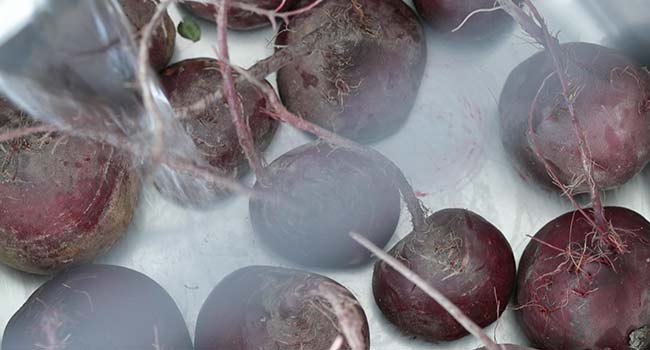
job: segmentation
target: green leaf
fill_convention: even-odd
[[[178,31],[181,36],[185,38],[194,42],[198,42],[201,38],[201,29],[198,23],[194,20],[190,18],[185,18],[179,23],[178,27]]]

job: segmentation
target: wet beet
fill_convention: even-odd
[[[292,18],[287,30],[279,32],[276,44],[282,46],[299,44],[302,39],[316,31],[319,36],[317,42],[320,49],[300,58],[278,71],[277,78],[279,92],[282,100],[290,111],[312,122],[346,137],[363,142],[378,141],[397,131],[407,119],[414,103],[423,75],[426,58],[426,44],[422,27],[415,14],[402,0],[328,0],[309,12]]]
[[[284,257],[303,264],[312,266],[349,267],[369,261],[371,255],[348,236],[351,230],[368,237],[375,244],[383,247],[393,235],[400,213],[400,195],[388,171],[366,157],[347,149],[333,147],[324,142],[318,141],[297,148],[279,157],[268,166],[268,174],[262,181],[258,181],[254,189],[261,194],[250,199],[251,220],[255,233],[265,244]]]
[[[230,111],[224,99],[210,104],[203,110],[191,113],[182,123],[190,135],[203,157],[216,172],[224,176],[238,178],[245,174],[249,168],[247,160],[240,144]],[[194,58],[175,63],[161,73],[160,80],[164,91],[174,108],[187,107],[220,88],[222,80],[218,61],[210,58]],[[262,152],[271,142],[279,123],[267,115],[266,110],[268,105],[265,97],[261,91],[248,83],[237,84],[239,96],[242,100],[243,113],[253,134],[253,139],[257,149]],[[226,196],[225,192],[215,186],[209,186],[207,190],[193,191],[190,185],[181,193],[163,193],[181,204],[202,207],[208,207],[218,202]]]
[[[517,299],[519,320],[526,336],[540,349],[567,350],[598,349],[647,349],[650,344],[650,246],[650,223],[640,215],[628,209],[617,207],[605,207],[605,219],[611,224],[620,240],[620,247],[624,247],[624,254],[612,250],[612,246],[601,246],[592,226],[579,212],[569,212],[554,219],[537,232],[524,251],[519,265]]]
[[[593,44],[581,43],[570,43],[561,45],[561,54],[572,91],[576,116],[584,133],[593,166],[591,172],[598,188],[603,190],[616,187],[626,182],[641,170],[650,159],[650,92],[650,80],[647,73],[636,63],[618,51]],[[534,99],[545,79],[555,71],[551,58],[545,51],[534,55],[516,67],[510,74],[502,92],[499,104],[502,143],[521,175],[548,188],[557,189],[543,164],[533,151],[527,134],[530,110]],[[576,193],[588,192],[588,187],[575,131],[559,81],[555,75],[547,80],[534,108],[533,123],[535,138],[541,154],[548,162],[561,182]]]
[[[162,19],[162,22],[155,31],[152,37],[149,50],[149,56],[152,68],[156,71],[159,71],[166,67],[173,55],[174,51],[176,34],[176,28],[170,16],[166,12]],[[121,6],[132,27],[135,36],[139,39],[144,28],[150,21],[154,14],[159,1],[157,0],[118,0]]]
[[[76,137],[53,133],[48,135],[36,134],[0,143],[0,261],[22,271],[41,274],[51,273],[71,265],[89,261],[104,253],[125,233],[134,213],[140,189],[140,181],[132,166],[128,156],[107,145]],[[4,127],[12,129],[35,124],[6,100],[0,97],[0,123],[5,120]]]
[[[192,344],[185,322],[177,306],[167,292],[153,280],[138,272],[123,267],[104,265],[86,265],[68,270],[58,275],[40,287],[11,319],[5,330],[2,343],[2,350],[50,349],[79,350],[154,349],[192,350]]]
[[[390,254],[438,289],[478,325],[486,326],[496,320],[505,309],[514,288],[515,274],[515,261],[509,244],[499,230],[477,214],[461,209],[444,209],[427,218],[429,229],[425,232],[412,232],[390,250]],[[467,331],[437,303],[422,291],[382,261],[375,265],[373,277],[373,293],[378,306],[385,316],[402,331],[433,341],[454,340],[466,335]]]
[[[348,319],[354,322],[356,331],[364,345],[363,349],[369,349],[369,331],[365,313],[356,299],[347,289],[329,278],[312,273],[275,267],[253,266],[235,271],[226,277],[215,287],[202,307],[197,320],[195,350],[327,350],[339,334],[340,321],[332,310],[331,299],[325,295],[332,296],[342,303]],[[340,350],[351,350],[345,341]]]

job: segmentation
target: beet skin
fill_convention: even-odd
[[[647,73],[636,63],[618,51],[593,44],[581,43],[561,44],[561,53],[571,91],[575,113],[585,137],[589,153],[593,177],[599,189],[603,190],[616,187],[626,182],[641,170],[650,159],[650,80]],[[557,189],[542,162],[533,151],[528,136],[529,116],[534,99],[544,81],[548,77],[533,109],[533,128],[536,142],[541,153],[563,184],[572,189],[574,194],[588,192],[588,187],[579,148],[579,144],[557,75],[551,75],[555,70],[550,56],[544,51],[534,55],[516,67],[509,76],[502,92],[499,104],[502,142],[521,175],[548,188]]]
[[[321,141],[316,141],[292,150],[272,162],[267,168],[267,174],[255,184],[254,190],[260,195],[251,197],[250,204],[251,221],[255,232],[265,244],[284,257],[305,265],[323,267],[348,267],[361,264],[370,260],[370,254],[348,236],[352,230],[365,236],[378,246],[384,247],[394,233],[400,215],[400,195],[395,183],[386,170],[372,160],[348,149],[333,146]]]
[[[280,97],[289,110],[313,123],[346,137],[362,142],[372,142],[380,140],[397,131],[408,118],[418,92],[426,60],[426,43],[422,26],[414,12],[401,0],[327,0],[312,10],[292,18],[288,27],[278,35],[276,43],[279,47],[297,45],[307,37],[316,38],[313,46],[321,48],[308,55],[297,59],[278,71],[277,80]],[[301,4],[310,3],[304,0]]]
[[[150,43],[149,52],[149,57],[152,67],[155,71],[159,71],[166,67],[173,55],[174,51],[176,35],[176,28],[169,14],[165,13],[162,18],[162,23],[158,25],[154,32]],[[159,0],[118,0],[121,6],[132,27],[135,37],[139,40],[145,27],[151,20],[159,3]]]
[[[236,30],[252,30],[267,26],[271,24],[268,17],[257,14],[231,6],[228,12],[228,28]],[[209,21],[215,22],[217,12],[214,6],[208,5],[193,1],[187,1],[180,3],[184,8],[191,13],[199,17]],[[239,2],[255,6],[261,9],[270,10],[276,10],[283,2],[283,0],[240,0]],[[284,11],[290,9],[297,0],[286,0],[284,5],[279,11]]]
[[[111,146],[76,137],[53,133],[48,135],[36,134],[0,143],[0,261],[22,271],[41,274],[51,273],[70,265],[89,261],[108,250],[125,232],[134,214],[140,187],[140,181],[128,157]],[[0,128],[13,129],[34,124],[6,100],[0,97]]]
[[[369,331],[365,313],[356,299],[347,289],[329,278],[312,273],[276,267],[258,266],[251,266],[236,271],[227,276],[215,287],[202,307],[197,321],[195,345],[195,350],[327,350],[339,334],[340,322],[333,310],[332,299],[343,309],[347,319],[354,324],[354,333],[359,337],[364,349],[369,350]],[[345,341],[339,350],[351,350]]]
[[[180,350],[192,350],[192,344],[185,322],[175,302],[163,288],[148,277],[138,272],[122,267],[106,265],[85,265],[65,271],[43,285],[35,292],[11,319],[4,333],[2,344],[2,350],[50,349],[75,350],[159,349]]]
[[[249,168],[247,159],[241,147],[229,108],[223,99],[211,104],[202,111],[192,113],[183,120],[183,125],[192,138],[201,155],[215,171],[221,175],[236,178],[241,177]],[[176,63],[170,66],[161,73],[160,80],[164,91],[174,108],[187,107],[220,88],[222,80],[218,61],[210,58],[193,58]],[[265,113],[268,106],[266,98],[262,92],[251,84],[243,83],[237,86],[238,95],[242,100],[243,114],[253,134],[254,143],[258,151],[263,151],[271,142],[279,123]],[[224,198],[227,193],[213,185],[209,190],[201,191],[201,193],[191,193],[191,186],[182,194],[188,198],[181,198],[178,193],[163,193],[182,205],[191,205],[201,207],[208,207]]]
[[[650,223],[640,215],[628,209],[617,207],[605,207],[605,217],[620,239],[620,247],[624,247],[624,253],[611,251],[612,246],[599,246],[593,227],[579,212],[570,212],[560,216],[547,224],[536,234],[525,249],[519,265],[517,294],[518,316],[525,334],[539,349],[558,350],[609,349],[613,350],[648,349],[650,344]],[[592,211],[587,211],[588,215],[593,216]]]
[[[477,214],[461,209],[444,209],[427,218],[429,229],[425,232],[412,232],[391,249],[390,254],[438,289],[476,323],[484,327],[495,321],[505,309],[514,288],[515,274],[515,260],[508,242],[498,229]],[[432,341],[455,340],[469,333],[435,301],[381,260],[375,266],[373,277],[373,293],[378,306],[385,316],[402,331]]]

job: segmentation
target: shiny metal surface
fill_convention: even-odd
[[[548,221],[571,208],[568,203],[523,181],[511,167],[500,144],[497,125],[497,101],[503,84],[511,69],[538,49],[517,27],[506,33],[496,45],[479,48],[457,47],[427,32],[429,57],[422,89],[410,119],[399,133],[374,146],[398,163],[431,210],[453,207],[468,208],[487,218],[507,236],[518,258],[532,235]],[[213,286],[225,275],[238,268],[252,264],[293,265],[263,248],[256,239],[249,222],[247,201],[244,197],[233,198],[211,212],[194,212],[181,209],[163,199],[150,187],[143,195],[135,220],[127,236],[101,261],[130,267],[146,273],[164,286],[177,301],[192,334],[199,309]],[[615,28],[633,28],[635,23],[647,24],[646,13],[626,6],[644,6],[645,0],[541,0],[536,2],[553,30],[561,30],[561,41],[604,42]],[[372,348],[377,350],[472,349],[479,345],[477,341],[468,337],[455,342],[432,345],[401,335],[383,319],[372,298],[370,281],[373,268],[369,265],[359,269],[344,271],[316,271],[332,277],[348,287],[358,296],[370,320]],[[0,266],[0,329],[44,278],[29,276]],[[272,52],[271,41],[273,34],[270,29],[262,32],[230,34],[232,60],[246,67]],[[650,218],[649,172],[645,171],[625,186],[606,195],[605,204],[627,206]],[[527,344],[517,326],[511,304],[502,318],[486,330],[500,342]],[[214,56],[211,46],[215,41],[215,31],[204,24],[204,38],[197,45],[178,37],[176,60],[199,56]],[[266,157],[270,160],[308,140],[303,134],[283,125]],[[405,208],[391,246],[411,230]],[[172,15],[177,22],[181,17],[175,9]]]

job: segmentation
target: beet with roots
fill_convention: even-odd
[[[383,247],[394,233],[400,215],[400,195],[394,181],[385,169],[367,157],[347,149],[332,146],[322,141],[315,141],[286,153],[274,161],[267,167],[265,176],[255,184],[254,190],[260,195],[251,197],[250,204],[251,221],[255,232],[265,244],[284,257],[306,265],[324,267],[349,267],[369,261],[371,255],[348,236],[351,231],[359,232],[376,244]]]
[[[31,135],[0,143],[0,261],[22,271],[41,274],[51,273],[69,265],[89,261],[108,250],[125,232],[133,216],[139,194],[140,182],[127,156],[110,146],[76,137],[53,133]],[[12,106],[7,100],[0,97],[0,129],[10,130],[34,124],[21,112]]]
[[[322,350],[330,348],[342,329],[350,331],[339,350],[350,350],[353,343],[369,350],[369,329],[364,311],[354,296],[344,287],[329,278],[316,274],[283,268],[262,266],[251,266],[236,271],[227,276],[215,287],[202,307],[197,320],[195,346],[195,350]],[[344,320],[338,318],[339,315],[346,315]]]
[[[603,190],[616,187],[626,182],[643,168],[650,159],[650,80],[647,73],[636,63],[615,50],[592,44],[582,43],[561,44],[560,55],[568,77],[575,113],[586,140],[592,175],[585,174],[579,147],[579,140],[565,101],[551,58],[546,52],[537,53],[516,67],[510,74],[502,92],[499,105],[502,141],[520,174],[549,188],[556,188],[543,163],[534,152],[527,133],[529,126],[529,112],[533,111],[532,127],[540,155],[545,158],[561,182],[575,193],[588,192],[587,176],[592,176],[598,188]]]
[[[515,260],[511,249],[506,239],[497,228],[475,213],[462,209],[445,209],[427,217],[427,230],[422,232],[415,231],[406,236],[389,253],[444,294],[478,325],[484,327],[494,322],[505,309],[514,288],[515,276]],[[466,335],[467,331],[442,307],[418,288],[381,260],[375,266],[373,277],[373,293],[378,306],[385,316],[402,331],[431,341],[454,340]]]
[[[203,110],[191,114],[183,120],[184,126],[204,158],[220,175],[236,178],[248,171],[248,163],[239,141],[234,123],[228,106],[224,99],[210,104]],[[218,61],[210,58],[194,58],[175,63],[163,71],[160,77],[162,87],[174,108],[186,107],[198,101],[208,94],[217,91],[223,83]],[[263,93],[251,84],[243,83],[238,85],[238,95],[242,100],[243,114],[252,133],[254,142],[258,151],[263,151],[271,143],[279,122],[266,115],[267,101]],[[193,206],[208,206],[222,199],[227,193],[213,185],[209,190],[191,194],[191,186],[182,193],[194,201]],[[165,193],[164,194],[171,197],[180,204],[188,204],[188,198],[181,198],[178,193]]]
[[[604,211],[606,223],[604,234],[595,230],[593,225],[578,212],[570,212],[560,216],[547,224],[536,234],[525,250],[519,265],[517,294],[518,316],[525,334],[540,349],[556,350],[611,349],[615,350],[646,349],[650,346],[650,255],[650,223],[640,215],[628,209],[617,207],[606,207]],[[586,210],[589,220],[594,220],[592,210]]]
[[[175,302],[163,288],[150,278],[138,272],[122,267],[106,265],[85,265],[68,270],[56,276],[38,289],[11,319],[5,330],[2,343],[2,350],[46,349],[79,350],[155,349],[192,350],[192,344],[185,322]]]
[[[169,14],[165,13],[160,23],[154,32],[150,43],[149,52],[149,57],[152,68],[156,71],[160,71],[167,66],[173,56],[176,36],[176,28]],[[118,0],[121,6],[132,27],[135,36],[139,41],[143,29],[151,20],[159,3],[159,0]]]
[[[236,30],[251,30],[256,29],[270,25],[271,23],[268,17],[251,12],[242,10],[232,5],[228,12],[228,28]],[[217,13],[215,6],[208,5],[193,1],[186,1],[181,3],[184,8],[191,13],[199,17],[209,21],[215,22]],[[251,5],[266,10],[276,10],[283,11],[291,8],[297,0],[240,0],[239,3]]]
[[[276,44],[280,46],[297,45],[308,36],[317,38],[315,45],[321,47],[309,55],[299,58],[278,71],[277,78],[279,92],[284,103],[289,110],[309,121],[349,138],[363,142],[374,142],[394,133],[404,124],[413,106],[423,75],[426,58],[426,44],[422,27],[415,14],[402,0],[327,0],[312,10],[292,18],[288,27],[278,35]]]
[[[434,30],[445,34],[452,38],[460,38],[478,41],[488,39],[512,27],[513,21],[510,15],[503,10],[499,10],[487,12],[475,13],[468,18],[475,10],[490,9],[496,6],[495,0],[413,0],[417,11]]]

